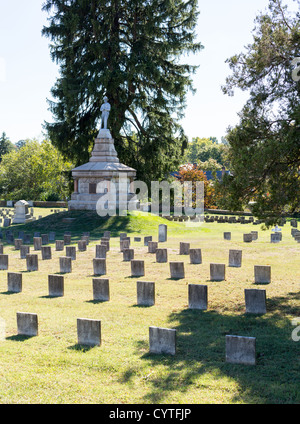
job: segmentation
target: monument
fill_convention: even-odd
[[[98,201],[109,192],[113,183],[116,190],[115,201],[115,208],[119,209],[121,194],[123,199],[127,199],[126,203],[134,197],[134,193],[131,193],[130,187],[136,176],[136,170],[120,163],[115,148],[113,139],[107,125],[111,107],[108,102],[108,98],[104,96],[104,102],[101,108],[101,124],[99,132],[95,140],[94,147],[89,162],[82,165],[72,170],[72,176],[74,180],[74,191],[68,204],[69,210],[96,210]],[[110,200],[110,206],[114,201]]]
[[[27,202],[24,200],[19,200],[15,205],[15,211],[13,221],[14,224],[21,224],[32,221],[32,218],[29,212],[28,211],[28,202]]]

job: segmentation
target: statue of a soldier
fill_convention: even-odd
[[[108,99],[105,95],[104,100],[104,102],[101,107],[100,111],[102,112],[100,130],[103,129],[107,129],[107,125],[109,114],[111,109],[111,105],[108,103]]]

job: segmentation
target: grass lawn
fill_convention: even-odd
[[[52,243],[52,260],[43,262],[39,251],[39,271],[27,273],[25,260],[19,259],[19,251],[4,243],[4,253],[9,254],[9,272],[23,272],[23,291],[18,294],[7,293],[7,271],[0,271],[0,319],[5,330],[5,337],[0,343],[0,403],[106,403],[110,404],[129,403],[300,403],[300,342],[292,341],[292,319],[299,317],[300,245],[291,237],[289,223],[283,227],[283,241],[278,244],[270,244],[270,230],[262,231],[260,227],[251,225],[206,223],[198,227],[189,228],[183,223],[171,222],[144,214],[125,217],[100,218],[93,212],[65,212],[49,216],[44,208],[43,213],[34,212],[45,217],[32,223],[10,227],[15,233],[19,231],[44,233],[55,231],[59,240],[65,231],[72,231],[74,245],[84,231],[90,231],[91,239],[87,252],[77,252],[77,260],[73,262],[73,272],[65,275],[65,296],[51,299],[48,295],[48,274],[59,273],[59,258],[65,252],[56,252]],[[110,281],[110,302],[93,302],[92,284],[95,247],[105,230],[112,230],[111,248],[107,256],[107,277]],[[170,280],[169,265],[156,263],[155,258],[141,242],[133,242],[133,236],[153,235],[153,240],[158,240],[158,226],[161,222],[168,224],[168,241],[159,245],[168,248],[168,261],[185,261],[185,278],[181,280]],[[225,362],[225,338],[227,334],[256,337],[257,366],[234,365]],[[149,354],[149,325],[177,329],[177,352],[175,356]],[[102,346],[90,348],[77,345],[76,318],[100,319],[102,324]],[[122,261],[118,237],[120,232],[126,232],[132,237],[131,247],[135,248],[135,259],[145,259],[146,276],[138,279],[130,277],[130,263]],[[267,315],[245,315],[244,288],[265,288],[267,295]],[[17,335],[16,311],[38,313],[39,336],[30,338]],[[208,285],[208,311],[188,310],[188,283]],[[136,306],[136,280],[156,282],[156,304],[151,307]],[[203,263],[199,265],[189,264],[189,256],[179,256],[179,241],[190,242],[191,247],[201,247]],[[254,265],[272,265],[272,282],[267,285],[253,284]],[[226,282],[209,282],[209,266],[211,262],[226,263]],[[228,268],[228,249],[243,249],[242,268]],[[259,230],[258,240],[251,243],[242,243],[242,234],[253,230]],[[232,231],[232,241],[223,240],[223,231]],[[73,222],[63,222],[65,217],[75,218]]]

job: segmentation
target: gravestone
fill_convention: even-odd
[[[101,346],[101,320],[88,319],[78,318],[77,321],[77,336],[79,345],[96,346]]]
[[[64,249],[64,241],[62,240],[56,240],[56,251],[63,251]]]
[[[167,240],[167,225],[163,224],[160,224],[159,226],[158,237],[158,241],[161,242],[166,242]]]
[[[24,241],[23,239],[24,244],[31,244],[31,235],[29,234],[24,234]]]
[[[110,249],[110,244],[108,240],[105,240],[101,239],[101,243],[100,244],[106,247],[106,251],[109,251]]]
[[[51,246],[42,246],[41,248],[42,260],[51,260],[52,258]]]
[[[279,243],[281,240],[281,234],[279,233],[273,233],[269,236],[271,236],[271,243]]]
[[[230,251],[229,249],[229,262],[228,266],[231,267],[241,267],[242,263],[242,250],[235,250],[231,249]]]
[[[120,251],[123,252],[125,248],[126,249],[129,249],[130,245],[129,240],[125,239],[121,239],[123,240],[120,240]]]
[[[152,241],[152,236],[145,236],[144,239],[144,246],[148,246],[148,242],[151,241]]]
[[[271,266],[254,266],[254,282],[257,284],[267,284],[271,282]]]
[[[252,236],[252,240],[254,241],[258,239],[258,231],[251,231]]]
[[[158,248],[158,242],[150,241],[148,243],[148,253],[152,253],[152,254],[156,253],[156,249]]]
[[[52,231],[50,232],[49,233],[49,240],[50,242],[54,242],[56,237],[56,233]]]
[[[41,237],[42,241],[42,245],[46,245],[49,244],[49,235],[47,234],[42,234]]]
[[[86,240],[79,240],[78,243],[78,251],[83,252],[87,250],[87,244]]]
[[[127,237],[127,233],[120,233],[120,237],[119,235],[120,239],[121,240],[122,240]]]
[[[22,245],[23,244],[23,240],[21,239],[16,239],[14,240],[15,250],[20,250],[20,248]]]
[[[106,259],[106,254],[107,250],[105,245],[96,245],[95,256],[97,258]]]
[[[33,241],[34,245],[34,250],[36,251],[41,250],[42,244],[42,238],[40,237],[34,237]]]
[[[155,303],[155,283],[151,282],[137,281],[137,304],[143,306],[153,306]]]
[[[132,260],[133,258],[134,260],[134,249],[123,249],[123,261],[128,262]]]
[[[176,351],[176,329],[170,329],[150,326],[149,329],[149,349],[150,353],[161,354],[168,354],[175,355]]]
[[[4,254],[0,254],[0,270],[8,270],[8,264],[9,260],[8,255]]]
[[[249,243],[253,241],[253,238],[251,233],[246,233],[248,234],[243,234],[243,241],[247,243]]]
[[[38,318],[37,314],[20,312],[17,312],[17,329],[18,335],[30,336],[30,337],[39,335],[38,334]]]
[[[64,276],[53,274],[55,275],[48,275],[48,292],[50,297],[60,297],[64,296]]]
[[[188,286],[188,290],[189,308],[192,309],[207,310],[208,293],[208,288],[206,285],[190,284]]]
[[[240,336],[226,335],[226,362],[234,364],[256,365],[256,337],[246,337]]]
[[[11,219],[9,218],[4,218],[3,227],[9,227],[11,224]]]
[[[231,232],[224,232],[223,234],[224,240],[231,240]]]
[[[180,242],[180,246],[179,253],[181,255],[189,255],[190,247],[190,243],[182,242]]]
[[[16,273],[8,272],[7,277],[7,288],[8,292],[10,292],[17,293],[22,292],[22,273]]]
[[[171,279],[180,279],[185,278],[184,263],[185,262],[169,262],[170,269],[170,273]]]
[[[24,245],[22,245],[20,249],[20,259],[26,259],[26,255],[30,253],[30,246]]]
[[[107,279],[94,278],[93,281],[93,300],[96,301],[109,301],[110,299],[109,280]]]
[[[131,276],[134,277],[140,277],[145,275],[145,265],[143,260],[131,260]]]
[[[210,266],[210,280],[213,281],[221,281],[225,280],[225,264],[221,264],[211,263]]]
[[[38,255],[36,254],[28,254],[27,253],[26,258],[27,271],[30,272],[38,271]]]
[[[196,249],[190,249],[189,254],[190,252],[190,263],[193,264],[202,264],[202,253],[200,248]]]
[[[71,257],[65,256],[64,257],[60,257],[59,260],[60,269],[60,273],[71,273],[72,271],[72,261]]]
[[[141,237],[134,237],[134,242],[141,242]]]
[[[160,248],[156,249],[156,262],[159,263],[166,263],[168,260],[168,253],[167,248]]]
[[[71,243],[71,235],[67,234],[65,234],[64,237],[64,245],[70,245]]]
[[[266,312],[266,292],[265,290],[253,289],[245,289],[244,291],[245,295],[245,299],[246,313],[257,314],[265,314]]]
[[[109,231],[105,231],[103,235],[103,237],[110,239],[111,235],[111,232]]]
[[[2,249],[4,249],[3,244],[0,244],[0,254],[3,254],[4,250]]]
[[[107,273],[106,266],[106,259],[99,258],[95,258],[94,257],[93,262],[94,275],[104,275]]]
[[[66,255],[67,257],[71,257],[72,260],[76,260],[76,247],[74,246],[66,246]]]
[[[86,245],[89,245],[89,236],[82,236],[81,239],[82,241],[86,241]]]

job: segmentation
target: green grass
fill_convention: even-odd
[[[299,287],[300,273],[299,260],[300,246],[292,239],[288,223],[283,230],[283,241],[279,244],[270,244],[270,231],[262,231],[259,226],[210,223],[188,229],[184,224],[142,214],[126,217],[99,218],[94,212],[73,212],[50,215],[33,223],[11,227],[13,231],[40,232],[56,231],[59,237],[66,231],[72,231],[74,244],[83,231],[90,231],[92,240],[86,252],[77,252],[77,259],[73,266],[73,273],[65,275],[65,296],[61,298],[49,298],[47,274],[59,272],[59,257],[64,253],[53,250],[52,261],[39,261],[39,272],[26,273],[26,261],[19,259],[19,254],[12,246],[4,245],[4,252],[9,254],[9,271],[23,272],[23,292],[18,294],[7,293],[7,271],[0,271],[0,316],[5,324],[6,339],[0,342],[0,403],[275,403],[299,403],[299,343],[292,341],[292,318],[300,317],[299,302]],[[136,302],[136,279],[130,277],[130,264],[122,261],[122,255],[119,251],[119,232],[127,232],[132,237],[150,235],[157,241],[159,223],[168,223],[168,242],[160,244],[168,248],[169,261],[185,261],[186,279],[174,281],[169,278],[169,264],[156,264],[154,255],[148,253],[142,243],[131,243],[135,250],[135,258],[145,259],[146,275],[138,280],[156,282],[156,304],[152,307],[137,307]],[[112,231],[111,249],[107,259],[107,276],[110,280],[111,302],[94,302],[92,296],[93,260],[96,243],[107,229]],[[232,365],[225,362],[225,334],[257,337],[257,366]],[[149,354],[148,333],[150,325],[177,329],[177,352],[175,356]],[[102,320],[102,343],[101,347],[87,348],[77,345],[76,321],[78,317]],[[243,252],[243,268],[226,268],[226,282],[209,282],[209,266],[210,262],[228,263],[229,248],[241,248]],[[267,314],[260,316],[245,315],[244,288],[264,288],[267,293]],[[208,310],[203,312],[188,310],[187,283],[208,284]],[[37,313],[39,318],[39,333],[37,337],[28,338],[17,335],[16,311]],[[190,265],[188,256],[178,256],[179,241],[189,241],[191,246],[202,248],[203,265]],[[253,268],[255,264],[272,265],[272,282],[268,285],[253,285]],[[251,244],[242,243],[242,233],[259,229],[259,239]],[[232,231],[232,241],[223,241],[223,231]],[[65,216],[76,218],[72,223],[62,223]]]

